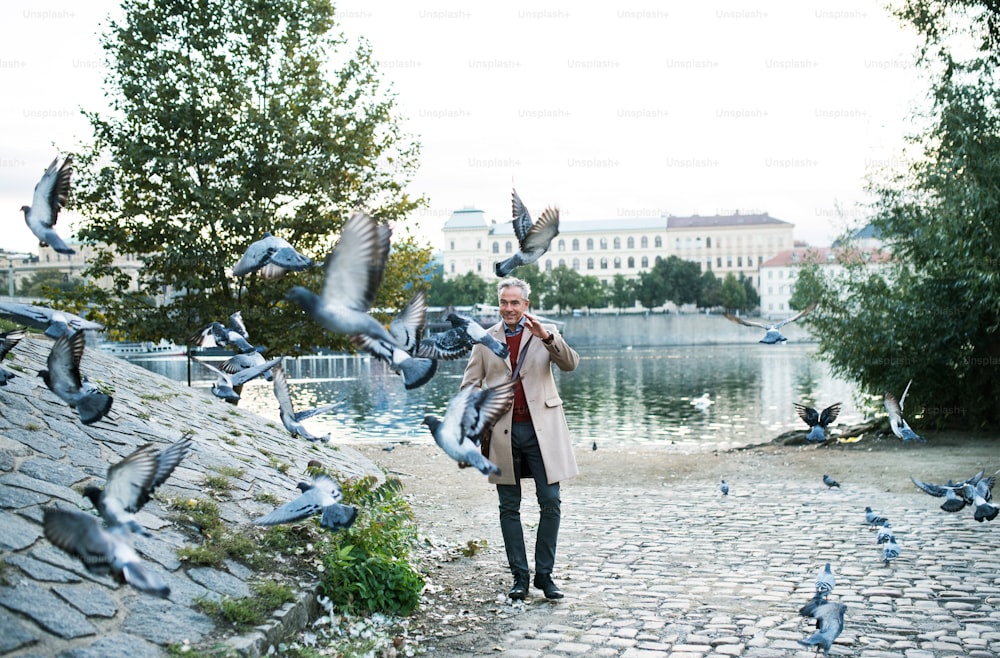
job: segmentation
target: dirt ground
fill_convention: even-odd
[[[966,478],[983,469],[989,476],[1000,470],[1000,436],[995,434],[941,433],[926,432],[927,444],[905,445],[890,435],[870,434],[857,443],[788,446],[771,444],[741,450],[682,453],[668,446],[577,446],[580,475],[564,484],[562,494],[564,509],[592,488],[621,487],[633,489],[671,487],[683,491],[716,491],[720,479],[726,479],[735,490],[745,481],[779,483],[791,479],[820,479],[824,473],[845,484],[862,483],[877,490],[912,497],[912,505],[937,505],[911,483],[910,477],[937,483]],[[499,530],[495,489],[474,469],[461,470],[431,443],[355,446],[391,474],[401,479],[425,539],[419,554],[429,580],[419,609],[409,620],[410,640],[444,650],[472,631],[493,637],[511,622],[510,602],[504,596],[511,583]],[[527,484],[523,518],[526,524],[537,522],[537,511],[532,511],[533,487]]]

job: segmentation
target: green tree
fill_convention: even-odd
[[[351,49],[336,29],[333,5],[327,0],[122,0],[121,18],[111,22],[101,42],[110,68],[105,83],[110,113],[86,112],[95,140],[77,155],[74,199],[85,220],[78,236],[99,249],[86,274],[93,279],[110,275],[116,286],[107,293],[91,286],[86,299],[104,309],[100,317],[117,335],[135,339],[184,338],[199,326],[240,309],[253,335],[279,351],[294,353],[318,346],[343,346],[346,339],[325,333],[292,304],[283,301],[285,290],[297,283],[318,291],[322,284],[322,268],[269,281],[254,273],[241,281],[226,274],[248,245],[269,230],[320,262],[328,254],[338,230],[354,208],[365,207],[381,221],[400,221],[423,201],[411,199],[403,190],[416,168],[418,145],[401,131],[393,93],[383,85],[370,47],[364,40]],[[421,277],[430,259],[430,249],[395,238],[388,274],[374,306],[386,308],[407,295],[403,289]],[[111,262],[115,254],[139,254],[144,262],[136,292],[130,292],[128,277]]]
[[[47,297],[72,292],[83,285],[83,280],[58,270],[40,270],[33,272],[21,281],[17,291],[18,295],[29,297]]]
[[[699,308],[713,308],[723,305],[722,287],[722,283],[711,270],[706,270],[700,277],[698,292],[698,298],[695,302]]]
[[[759,294],[753,284],[752,279],[740,273],[737,282],[743,286],[745,294],[745,300],[743,310],[751,310],[759,306],[760,302]]]
[[[548,273],[548,291],[544,298],[544,306],[549,309],[557,308],[560,317],[564,311],[571,310],[576,302],[579,289],[582,284],[582,277],[579,273],[565,265],[559,265]]]
[[[537,264],[531,264],[526,266],[522,266],[516,269],[512,274],[512,276],[519,278],[528,283],[531,289],[531,302],[533,307],[541,308],[550,286],[550,281],[549,276],[541,271]]]
[[[731,311],[743,310],[747,310],[747,298],[746,289],[742,282],[738,280],[732,272],[728,272],[724,278],[721,287],[722,305]]]
[[[649,310],[662,305],[667,301],[669,295],[662,273],[655,268],[648,271],[639,272],[635,288],[636,298],[643,307]]]
[[[826,295],[826,286],[818,264],[814,262],[807,262],[799,267],[789,300],[789,307],[797,311],[802,310]]]
[[[575,307],[583,307],[589,309],[604,307],[607,305],[607,291],[605,286],[598,277],[591,275],[586,275],[581,277],[580,284],[577,289],[577,293],[572,305]]]
[[[890,262],[872,268],[863,255],[847,259],[845,273],[823,278],[819,307],[809,318],[820,352],[838,375],[857,381],[864,392],[880,396],[886,390],[899,395],[910,379],[914,380],[906,401],[907,419],[919,429],[919,425],[995,426],[1000,419],[1000,379],[996,375],[1000,357],[1000,277],[997,265],[1000,261],[1000,110],[996,66],[1000,61],[1000,12],[994,3],[963,0],[908,0],[893,11],[919,34],[923,42],[917,61],[932,81],[932,106],[917,122],[927,128],[913,136],[913,158],[902,172],[886,173],[870,185],[876,198],[873,221],[894,256]]]
[[[496,294],[495,287],[473,272],[468,272],[462,275],[446,280],[440,273],[431,278],[428,296],[428,304],[432,306],[467,306],[484,303],[496,305]]]
[[[615,274],[610,285],[608,296],[611,305],[620,311],[625,308],[629,308],[634,306],[636,300],[635,283],[621,274]]]

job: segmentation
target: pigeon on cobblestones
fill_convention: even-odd
[[[817,632],[804,640],[798,640],[798,643],[804,646],[816,646],[817,653],[821,648],[827,657],[833,643],[843,630],[846,606],[840,603],[824,602],[815,602],[806,606],[803,610],[809,609],[803,615],[815,618]]]
[[[145,536],[151,536],[132,515],[147,503],[153,492],[167,480],[175,468],[188,454],[192,446],[191,433],[186,433],[180,440],[161,450],[153,444],[144,445],[109,468],[105,489],[90,484],[83,491],[84,497],[88,498],[109,527],[122,526],[131,532]]]
[[[876,545],[882,545],[890,541],[896,541],[893,532],[889,523],[888,522],[884,525],[879,527],[876,538]]]
[[[835,577],[831,569],[831,565],[828,561],[817,576],[815,583],[815,589],[816,595],[821,595],[826,596],[834,589],[835,583]]]
[[[104,328],[102,324],[90,321],[71,313],[43,306],[33,305],[11,302],[1,302],[0,307],[0,317],[38,329],[42,330],[46,336],[56,339],[65,334],[70,334],[75,330],[100,330]]]
[[[509,381],[496,387],[488,389],[479,389],[469,386],[461,390],[449,402],[442,420],[430,414],[424,417],[423,424],[427,425],[437,445],[449,456],[460,464],[466,463],[476,468],[483,474],[500,474],[500,469],[481,454],[479,438],[484,430],[492,426],[507,410],[513,398],[515,381]]]
[[[265,232],[263,237],[250,245],[232,270],[234,277],[244,277],[255,271],[260,270],[264,279],[271,279],[280,277],[289,271],[300,271],[313,266],[315,262],[300,253],[288,242],[282,238],[273,235],[269,232]]]
[[[839,414],[841,407],[841,403],[836,403],[825,408],[820,413],[814,408],[796,403],[793,405],[799,417],[811,428],[806,437],[806,441],[813,442],[822,442],[827,440],[828,436],[828,426],[835,421]]]
[[[301,286],[294,286],[287,293],[286,298],[295,302],[317,323],[328,331],[349,336],[361,334],[393,344],[395,339],[382,324],[368,313],[382,281],[390,248],[391,230],[364,212],[355,212],[344,225],[338,242],[324,261],[324,283],[319,295]]]
[[[875,527],[880,526],[888,525],[888,520],[884,517],[879,516],[877,513],[873,512],[871,507],[869,506],[865,508],[865,517],[866,523],[874,529]]]
[[[785,336],[780,333],[779,329],[785,325],[797,321],[812,311],[816,306],[815,302],[792,317],[773,324],[768,324],[747,320],[741,317],[738,317],[726,312],[722,315],[727,319],[735,323],[751,327],[757,327],[765,330],[765,336],[758,342],[766,344],[776,344],[788,340]]]
[[[824,474],[822,481],[829,488],[840,488],[840,484],[835,480],[828,475]]]
[[[720,483],[719,487],[720,491],[723,496],[728,496],[729,492],[729,486],[727,482],[723,479]]]
[[[512,219],[514,232],[519,246],[518,251],[503,261],[495,263],[494,268],[497,277],[505,277],[518,267],[536,262],[549,248],[552,241],[559,233],[559,209],[552,207],[546,208],[538,220],[533,222],[529,213],[516,191],[512,190]]]
[[[14,373],[2,367],[2,362],[13,347],[25,337],[26,333],[24,329],[19,329],[0,334],[0,386],[6,386],[8,381],[16,377]]]
[[[329,432],[324,436],[316,436],[307,430],[301,421],[332,410],[340,405],[335,403],[324,405],[310,409],[296,412],[292,400],[286,374],[283,365],[282,360],[272,368],[274,394],[278,402],[280,419],[285,428],[291,433],[292,437],[301,437],[310,441],[329,441],[330,437]]]
[[[901,550],[894,536],[891,536],[883,546],[883,559],[886,566],[889,566],[890,562],[898,558],[900,554]]]
[[[55,546],[81,560],[88,571],[100,575],[111,575],[118,583],[127,583],[138,590],[162,598],[167,598],[171,590],[160,577],[146,568],[131,543],[131,534],[125,526],[117,525],[107,529],[103,528],[98,517],[80,511],[45,508],[43,512],[43,524],[45,537]]]
[[[73,166],[73,158],[70,154],[57,169],[58,157],[54,159],[34,188],[32,206],[25,205],[21,207],[27,225],[39,240],[40,246],[48,245],[61,254],[76,254],[75,250],[67,246],[60,236],[55,231],[58,215],[67,203]]]
[[[295,522],[321,513],[320,526],[333,531],[350,527],[356,518],[358,511],[356,507],[340,504],[343,494],[339,483],[326,474],[320,474],[313,478],[311,483],[299,482],[297,486],[302,492],[300,496],[280,506],[271,512],[255,520],[256,525],[274,525]]]
[[[912,379],[907,385],[898,401],[890,392],[885,392],[883,396],[883,404],[887,412],[892,433],[904,442],[916,441],[925,443],[925,439],[918,435],[911,429],[902,416],[902,411],[904,407],[905,398],[912,383]]]
[[[71,407],[75,409],[83,424],[88,425],[95,423],[108,414],[113,402],[112,397],[99,391],[97,387],[81,376],[79,368],[85,346],[85,338],[83,330],[78,330],[69,335],[63,335],[54,342],[47,359],[47,369],[40,370],[38,374],[53,393]]]

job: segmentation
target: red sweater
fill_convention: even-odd
[[[519,374],[518,380],[515,384],[514,393],[512,422],[531,422],[531,419],[525,395]],[[519,354],[519,346],[523,335],[519,334],[512,336],[506,336],[506,342],[510,351],[510,360],[512,368],[516,368]]]

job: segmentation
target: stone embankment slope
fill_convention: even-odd
[[[170,501],[211,500],[218,505],[220,517],[232,532],[246,532],[250,521],[299,493],[294,485],[303,478],[307,463],[315,459],[341,477],[380,475],[378,467],[356,450],[292,439],[282,427],[214,398],[207,389],[190,388],[90,348],[83,354],[82,370],[93,382],[111,390],[115,399],[110,416],[89,427],[81,424],[76,414],[48,390],[36,373],[45,366],[52,341],[30,336],[13,350],[3,365],[19,375],[0,391],[0,648],[2,656],[126,656],[133,658],[164,655],[169,645],[201,642],[221,635],[214,621],[194,607],[195,599],[249,596],[252,583],[263,575],[232,559],[218,567],[194,566],[178,558],[178,549],[197,546],[204,540]],[[88,483],[103,486],[108,467],[147,442],[165,446],[178,440],[185,431],[193,432],[194,449],[137,517],[153,536],[136,542],[137,549],[150,568],[160,574],[172,588],[168,600],[155,598],[86,571],[80,561],[58,550],[44,537],[41,522],[44,507],[91,510],[80,492]],[[307,617],[313,601],[314,582],[289,582],[299,592],[298,600],[277,611],[265,628],[224,641],[250,656],[264,650],[281,632],[293,632]],[[214,491],[206,482],[225,482],[225,491]]]

